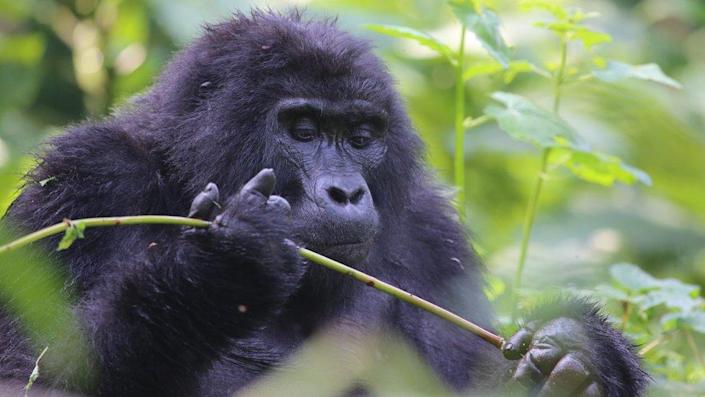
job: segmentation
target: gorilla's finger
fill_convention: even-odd
[[[536,385],[540,384],[544,377],[540,370],[536,366],[531,358],[532,351],[530,351],[519,361],[512,380],[520,384],[528,389],[533,389]]]
[[[538,395],[540,397],[563,396],[574,395],[585,387],[591,381],[590,376],[590,372],[582,361],[572,354],[568,354],[559,361],[544,384]]]
[[[528,351],[533,334],[531,330],[523,328],[510,337],[506,344],[502,347],[502,352],[505,358],[511,360],[518,360]]]
[[[532,345],[530,353],[530,357],[537,368],[545,375],[550,374],[561,358],[564,356],[565,352],[562,348],[552,343],[541,341]]]
[[[594,382],[593,382],[578,396],[581,397],[602,397],[603,394],[600,390],[599,386]]]
[[[284,215],[288,216],[291,212],[291,207],[287,200],[280,196],[276,195],[271,195],[267,201],[266,205],[275,211]]]
[[[276,182],[276,178],[273,169],[269,168],[263,169],[246,183],[243,187],[241,191],[242,193],[253,192],[257,192],[261,194],[266,197],[268,197],[272,194]]]

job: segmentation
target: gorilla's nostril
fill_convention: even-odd
[[[347,204],[348,202],[348,196],[342,189],[335,187],[330,187],[326,190],[330,198],[336,203],[343,204]]]
[[[365,193],[365,191],[363,188],[359,188],[350,196],[349,200],[351,204],[357,204],[363,197]]]

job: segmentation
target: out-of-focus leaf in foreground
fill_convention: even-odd
[[[401,26],[378,24],[367,24],[366,28],[375,32],[393,37],[410,39],[437,52],[439,54],[443,56],[453,63],[455,63],[455,54],[448,46],[426,33],[409,27]]]
[[[72,385],[80,390],[92,382],[93,375],[90,354],[80,326],[74,314],[69,296],[67,296],[62,277],[57,271],[58,267],[52,265],[40,246],[34,245],[4,253],[0,257],[0,301],[7,314],[18,319],[20,330],[29,336],[32,347],[38,356],[44,347],[48,347],[48,351],[42,360],[45,370],[41,373]],[[14,233],[8,232],[5,224],[0,229],[0,243],[11,242]]]

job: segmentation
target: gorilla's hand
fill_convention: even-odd
[[[595,380],[595,372],[591,365],[587,348],[589,341],[583,324],[573,318],[561,317],[550,321],[537,328],[535,324],[529,324],[510,338],[504,348],[505,357],[512,359],[520,359],[514,374],[512,380],[529,390],[531,395],[544,396],[574,396],[599,397],[604,396]]]
[[[241,296],[246,297],[250,305],[260,304],[263,312],[279,305],[293,293],[305,271],[304,262],[298,255],[294,246],[286,241],[291,229],[290,205],[284,198],[271,194],[275,184],[275,175],[271,169],[263,169],[241,188],[239,192],[225,201],[221,212],[207,229],[187,229],[184,236],[187,242],[185,256],[196,265],[201,277],[207,277],[214,283],[227,286],[229,297],[234,300]]]

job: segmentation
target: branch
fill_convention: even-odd
[[[298,253],[304,258],[311,262],[351,277],[367,285],[428,312],[456,325],[463,329],[476,335],[499,349],[503,348],[505,341],[502,337],[498,336],[467,320],[443,308],[421,298],[360,271],[305,248],[298,247]],[[153,224],[179,225],[200,228],[207,228],[211,223],[207,221],[185,217],[154,215],[88,218],[74,220],[65,220],[60,223],[40,230],[22,237],[9,243],[0,246],[0,255],[9,252],[45,238],[64,232],[70,228],[80,225],[82,227],[110,227],[126,225]]]

